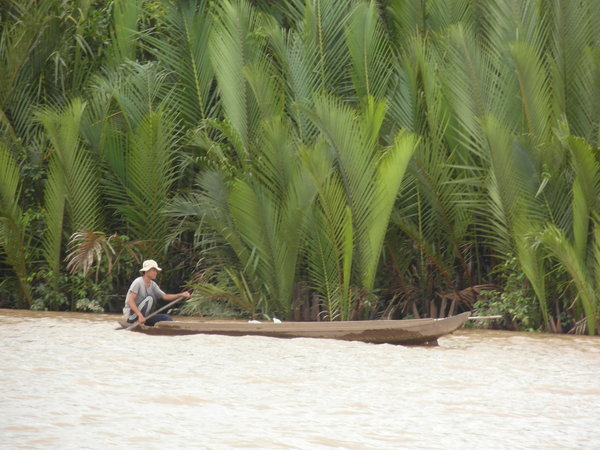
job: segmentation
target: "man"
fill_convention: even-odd
[[[172,318],[166,314],[157,314],[146,320],[146,316],[150,314],[153,307],[159,299],[166,301],[170,301],[180,297],[190,298],[190,293],[187,291],[175,294],[167,294],[161,290],[157,283],[154,281],[161,269],[154,260],[145,260],[140,271],[142,275],[133,281],[128,291],[125,302],[125,306],[123,311],[127,322],[132,323],[138,320],[140,324],[151,326],[160,321],[172,321]]]

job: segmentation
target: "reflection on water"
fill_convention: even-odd
[[[41,314],[0,310],[0,389],[0,448],[358,448],[598,448],[600,415],[600,338],[538,335],[464,330],[440,340],[440,347],[407,347],[312,339],[277,340],[272,338],[207,336],[155,337],[115,329],[115,317],[66,314]]]

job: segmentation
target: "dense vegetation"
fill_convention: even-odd
[[[390,0],[188,1],[99,0],[0,0],[0,306],[84,310],[116,310],[142,258],[154,258],[165,268],[160,285],[171,290],[184,283],[194,288],[194,300],[187,308],[206,312],[207,301],[256,315],[339,320],[386,316],[443,315],[475,305],[484,313],[507,314],[521,327],[565,332],[578,324],[594,335],[599,323],[600,261],[600,168],[598,150],[600,129],[600,12],[594,0]]]

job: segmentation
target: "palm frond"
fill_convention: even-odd
[[[484,123],[484,129],[486,136],[486,147],[490,164],[490,169],[488,189],[490,202],[488,206],[492,215],[490,222],[494,235],[502,237],[501,246],[497,248],[499,254],[508,254],[512,252],[513,245],[514,229],[518,221],[526,219],[541,224],[545,218],[543,213],[535,202],[535,194],[537,187],[532,173],[535,173],[531,154],[511,136],[510,131],[493,116],[487,116]]]
[[[346,88],[350,86],[346,80],[347,74],[345,69],[349,66],[349,58],[348,51],[343,38],[346,25],[351,13],[357,3],[353,1],[335,0],[306,1],[305,18],[301,32],[306,50],[316,52],[316,66],[311,68],[319,75],[316,79],[316,84],[312,90],[313,93],[333,92],[343,97],[349,96]]]
[[[209,55],[209,39],[212,28],[212,19],[208,11],[208,2],[204,0],[199,1],[179,2],[171,4],[164,21],[169,34],[167,39],[164,35],[155,35],[151,34],[143,36],[148,51],[152,52],[177,78],[180,87],[174,94],[174,99],[180,112],[186,123],[192,126],[197,124],[203,119],[214,116],[218,110],[216,91],[213,87],[214,79],[214,71]]]
[[[424,266],[431,266],[435,267],[435,271],[443,278],[448,287],[453,287],[453,282],[452,278],[453,266],[436,242],[430,239],[426,239],[421,231],[423,223],[411,221],[397,210],[393,210],[391,217],[391,223],[402,232],[402,236],[407,238],[406,241],[410,243],[408,247],[413,251],[403,255],[392,255],[395,261],[401,260],[401,263],[405,270],[403,273],[409,273],[408,267],[416,260],[421,260],[419,263],[421,271],[424,271]],[[415,246],[417,249],[417,255],[413,254]]]
[[[581,302],[587,318],[587,327],[589,335],[594,335],[596,331],[596,327],[598,319],[598,302],[594,291],[595,283],[591,280],[589,271],[578,257],[574,248],[568,240],[563,232],[553,225],[548,225],[539,236],[539,239],[550,252],[564,267],[572,278],[577,291],[579,301]]]
[[[338,175],[333,174],[319,188],[318,204],[311,210],[307,221],[306,250],[307,269],[311,284],[326,306],[329,320],[349,320],[351,314],[350,287],[352,272],[353,250],[353,237],[352,214],[345,200],[346,194]]]
[[[18,222],[22,216],[22,211],[18,203],[20,195],[20,189],[21,175],[17,163],[8,147],[4,143],[0,141],[0,164],[2,176],[2,181],[0,184],[0,214],[4,219],[8,219],[12,222]]]
[[[99,263],[105,256],[107,260],[109,273],[112,266],[112,261],[115,251],[110,242],[110,238],[101,232],[96,232],[88,230],[84,230],[72,234],[68,244],[68,253],[65,259],[67,262],[67,270],[74,272],[81,272],[85,277],[95,262]]]
[[[197,190],[188,194],[181,194],[171,199],[165,210],[166,214],[184,219],[189,223],[188,227],[193,231],[197,242],[197,247],[210,241],[205,247],[212,249],[218,248],[220,253],[226,253],[228,262],[231,266],[244,265],[243,261],[247,261],[249,257],[249,251],[242,240],[234,225],[229,207],[228,200],[230,193],[230,188],[222,174],[213,170],[207,170],[199,175],[197,182]]]
[[[391,76],[393,62],[391,49],[377,10],[376,2],[372,1],[368,3],[359,4],[353,12],[345,30],[345,35],[349,52],[352,62],[351,72],[357,97],[360,99],[371,96],[378,100],[382,100],[388,91],[388,84]]]
[[[268,56],[265,54],[257,58],[257,59],[252,65],[245,67],[244,74],[253,94],[262,120],[270,120],[283,114],[285,101],[283,94],[283,82],[273,68]]]
[[[253,163],[257,166],[253,173],[259,178],[260,184],[268,188],[275,193],[285,193],[289,182],[295,167],[293,163],[294,159],[289,157],[297,155],[295,144],[290,133],[290,124],[281,117],[270,117],[269,119],[262,122],[258,135],[258,142],[261,142],[253,152],[256,159]]]
[[[462,23],[473,29],[477,27],[476,18],[476,8],[478,3],[471,0],[451,0],[447,1],[435,1],[429,2],[427,9],[427,20],[428,30],[436,32],[442,32],[455,24]]]
[[[423,42],[417,41],[410,57],[418,68],[411,69],[409,63],[404,64],[414,79],[415,90],[422,90],[423,94],[415,98],[415,131],[422,135],[419,146],[409,167],[409,172],[417,190],[417,196],[411,209],[419,213],[413,213],[418,231],[418,236],[427,243],[427,247],[434,250],[435,260],[444,261],[443,265],[451,265],[456,258],[462,262],[464,273],[469,274],[461,246],[474,212],[473,202],[481,188],[470,183],[468,177],[476,176],[464,166],[473,161],[461,146],[456,146],[448,137],[450,116],[440,77],[436,70],[440,57],[437,51],[425,48]],[[421,241],[418,246],[426,246]]]
[[[298,132],[305,143],[312,144],[316,134],[316,128],[300,108],[294,107],[298,105],[310,109],[312,105],[312,95],[318,88],[318,72],[316,68],[318,53],[302,39],[302,35],[296,32],[290,32],[285,38],[285,51],[280,51],[279,56],[282,62],[284,78],[287,82],[286,91],[288,102],[287,106],[290,116],[294,118]]]
[[[361,288],[372,290],[376,270],[381,252],[381,247],[387,228],[391,211],[407,165],[415,146],[414,138],[407,135],[399,137],[391,148],[383,150],[378,146],[379,133],[384,120],[386,106],[382,103],[376,103],[371,99],[365,103],[363,113],[359,115],[355,111],[333,99],[323,97],[315,99],[315,112],[309,114],[326,137],[335,156],[337,169],[345,191],[346,199],[345,204],[350,208],[353,225],[353,235],[355,249],[354,268],[360,280]]]
[[[303,20],[299,22],[297,27],[287,32],[271,32],[271,41],[282,76],[286,83],[286,109],[289,115],[294,118],[297,133],[307,145],[312,145],[318,140],[318,134],[314,124],[303,111],[313,109],[313,95],[326,92],[335,93],[347,99],[356,100],[356,91],[352,84],[350,53],[344,37],[350,16],[358,3],[337,0],[307,1],[302,7]],[[349,36],[357,36],[358,31],[353,31]]]
[[[315,111],[308,113],[327,139],[335,156],[336,162],[346,194],[346,201],[351,210],[355,232],[356,256],[359,262],[356,269],[362,274],[364,261],[369,246],[367,231],[371,222],[371,205],[374,198],[376,189],[373,182],[376,178],[375,150],[373,142],[369,142],[369,136],[378,135],[377,130],[366,128],[356,112],[338,100],[326,97],[320,97],[315,100]],[[376,126],[381,126],[381,122],[370,122]],[[369,123],[368,117],[365,122]]]
[[[521,217],[514,226],[512,231],[515,242],[515,250],[521,269],[531,284],[538,301],[546,329],[551,330],[547,291],[548,291],[546,280],[547,272],[545,268],[545,262],[541,250],[531,242],[531,237],[540,231],[540,224],[530,220],[526,217]]]
[[[434,240],[441,238],[449,243],[443,246],[457,257],[459,243],[464,237],[474,209],[473,201],[476,188],[465,179],[468,173],[466,169],[455,165],[455,154],[446,155],[441,148],[422,142],[412,161],[409,169],[414,178],[417,185],[419,194],[426,206],[421,211],[423,227],[422,231],[425,239]]]
[[[490,172],[488,182],[489,203],[487,210],[492,215],[484,228],[485,240],[492,244],[498,255],[509,255],[516,254],[521,268],[529,280],[538,299],[546,327],[550,326],[549,321],[546,292],[544,264],[537,248],[531,246],[528,236],[542,229],[546,220],[543,208],[536,200],[536,176],[531,153],[509,134],[509,130],[492,116],[487,116],[484,125],[490,161]]]
[[[38,124],[32,119],[34,105],[42,99],[42,81],[40,77],[45,64],[60,41],[51,35],[50,25],[55,19],[52,14],[53,2],[48,0],[37,2],[23,2],[11,1],[6,5],[7,11],[3,11],[0,28],[0,130],[11,138],[13,145],[17,145],[19,139],[27,141]]]
[[[45,198],[47,229],[43,240],[45,257],[50,268],[58,273],[65,217],[67,214],[71,222],[67,229],[97,229],[102,221],[98,183],[98,177],[94,171],[94,163],[80,142],[79,128],[85,104],[79,99],[74,99],[68,107],[63,110],[43,109],[37,115],[38,120],[43,124],[51,143],[52,151],[48,171],[48,180],[46,184]]]
[[[293,172],[288,182],[282,191],[270,191],[268,187],[276,187],[276,185],[261,186],[256,183],[239,180],[234,181],[228,201],[228,205],[237,234],[238,233],[257,263],[252,266],[252,273],[259,277],[272,304],[276,305],[281,314],[289,316],[291,309],[291,302],[300,246],[300,238],[304,222],[304,214],[310,206],[316,192],[302,166],[298,166]],[[299,186],[306,182],[308,186]],[[245,269],[250,270],[247,263]]]
[[[585,137],[592,145],[598,146],[600,143],[600,117],[598,109],[595,105],[600,104],[600,50],[597,46],[586,48],[576,66],[572,83],[572,94],[573,102],[568,104],[576,104],[577,106],[568,111],[569,122],[572,126],[574,135]]]
[[[502,72],[500,64],[496,59],[493,54],[483,51],[478,44],[471,30],[459,24],[451,27],[448,33],[447,54],[447,60],[442,81],[452,114],[452,127],[449,131],[448,136],[452,145],[456,142],[462,147],[478,155],[483,139],[481,123],[484,116],[489,113],[502,108],[496,105],[499,99],[505,99],[505,93],[501,90],[503,86],[497,79]]]
[[[504,0],[497,0],[489,2],[481,2],[480,6],[488,25],[485,29],[479,30],[487,51],[491,51],[509,57],[509,49],[507,44],[516,41],[523,41],[537,45],[543,42],[545,34],[544,29],[541,25],[542,18],[538,4],[532,1]]]
[[[593,213],[599,211],[600,187],[600,166],[594,154],[592,149],[587,142],[580,138],[569,137],[567,143],[572,156],[571,160],[575,174],[575,178],[573,184],[573,236],[574,240],[573,244],[576,254],[580,260],[585,260],[588,247],[588,241],[590,237],[590,227]]]
[[[226,276],[227,282],[220,281],[219,283],[203,282],[193,284],[194,291],[194,295],[192,299],[186,303],[186,310],[197,308],[202,304],[217,300],[225,301],[232,305],[249,313],[253,318],[256,314],[257,310],[262,302],[262,298],[253,290],[244,273],[226,266],[221,269]]]
[[[164,106],[168,110],[172,110],[173,105],[169,103],[174,88],[168,83],[169,72],[152,63],[143,64],[129,63],[119,71],[111,72],[106,79],[99,81],[99,88],[110,92],[128,125],[130,130],[135,130],[140,123],[144,121],[149,113],[154,112]]]
[[[389,16],[389,21],[393,42],[397,50],[401,52],[405,49],[410,48],[410,42],[415,34],[422,35],[426,33],[427,27],[427,11],[426,6],[428,2],[424,0],[407,2],[391,2],[387,7],[387,12]]]
[[[524,42],[518,42],[511,45],[511,52],[515,62],[516,71],[523,107],[523,126],[532,141],[533,145],[539,147],[550,140],[551,126],[553,118],[550,102],[550,85],[547,72],[544,68],[542,59],[536,48]]]
[[[4,256],[3,260],[10,266],[16,275],[20,293],[19,304],[30,306],[32,302],[31,288],[27,280],[28,272],[27,267],[28,263],[29,243],[26,237],[27,227],[27,221],[19,204],[21,177],[17,164],[8,148],[4,143],[0,141],[0,172],[2,176],[0,180],[0,256]]]
[[[178,177],[177,168],[179,140],[176,103],[173,99],[173,88],[168,79],[169,73],[152,64],[143,65],[131,63],[103,78],[96,78],[94,88],[93,109],[83,128],[90,139],[96,138],[96,148],[103,164],[104,175],[102,181],[107,203],[118,212],[117,226],[125,228],[133,238],[146,241],[149,245],[148,251],[155,253],[162,252],[168,233],[168,221],[162,211],[171,195],[170,191]]]
[[[416,147],[416,140],[413,134],[400,134],[396,138],[393,146],[385,150],[378,161],[377,174],[375,181],[377,190],[371,206],[372,212],[372,224],[368,231],[370,244],[369,260],[366,264],[363,278],[365,287],[374,286],[376,272],[381,255],[384,240],[389,224],[392,209],[398,194],[406,169]]]
[[[248,182],[241,180],[236,180],[233,184],[229,200],[229,206],[235,226],[238,231],[251,250],[258,256],[261,266],[258,270],[265,271],[261,274],[268,279],[275,276],[276,271],[281,269],[275,266],[276,256],[276,251],[274,239],[278,220],[278,212],[274,203],[270,200],[269,195],[256,185],[252,186]],[[266,285],[274,288],[272,295],[276,294],[279,290],[277,278],[272,278]]]
[[[600,292],[600,233],[599,220],[600,218],[597,213],[594,213],[593,218],[593,235],[591,255],[588,263],[593,267],[590,271],[593,277],[593,284],[592,288],[594,291],[596,293]],[[596,298],[596,301],[599,301],[600,299]]]
[[[210,41],[210,56],[217,80],[220,97],[227,120],[233,125],[247,149],[250,144],[251,134],[256,127],[259,117],[257,104],[249,88],[245,75],[245,69],[254,63],[263,51],[264,43],[254,32],[258,24],[258,14],[250,4],[243,0],[227,0],[216,5]]]
[[[138,0],[114,0],[112,9],[113,15],[113,26],[110,52],[111,56],[108,61],[114,67],[127,60],[132,61],[136,61],[136,53],[137,41],[136,37],[137,33],[138,22],[142,13],[142,1]]]
[[[301,150],[297,148],[288,123],[282,118],[272,117],[270,121],[265,121],[256,133],[257,143],[250,149],[256,158],[248,162],[251,176],[235,178],[226,184],[224,176],[216,172],[206,172],[200,179],[201,192],[185,198],[180,197],[172,203],[171,214],[186,215],[203,223],[202,233],[216,233],[218,241],[233,250],[227,257],[227,266],[244,275],[248,287],[256,297],[266,299],[263,303],[264,312],[290,316],[292,298],[306,213],[310,208],[317,191],[317,187],[331,168],[320,160],[320,154],[315,151]]]
[[[420,96],[418,91],[416,70],[412,70],[416,64],[407,64],[406,68],[399,64],[394,67],[390,82],[390,93],[387,98],[389,112],[387,118],[388,122],[387,127],[391,133],[396,133],[401,129],[405,129],[411,131],[415,131],[417,124],[418,105]]]
[[[170,196],[171,189],[178,175],[175,162],[176,154],[175,149],[177,145],[173,124],[168,115],[162,112],[152,112],[146,118],[129,137],[129,152],[127,156],[127,172],[126,185],[128,198],[125,203],[119,205],[119,210],[123,211],[133,236],[138,239],[147,239],[154,242],[153,251],[157,252],[162,248],[163,240],[167,234],[168,222],[162,211]]]
[[[595,7],[589,2],[583,2],[572,4],[566,4],[562,2],[553,1],[548,3],[548,7],[544,12],[544,18],[548,25],[548,33],[549,49],[547,62],[551,75],[552,94],[554,114],[559,117],[563,115],[574,119],[581,117],[583,123],[573,120],[571,124],[577,135],[590,136],[591,126],[588,120],[593,117],[598,117],[598,112],[585,111],[591,114],[587,120],[582,111],[582,101],[584,105],[589,101],[589,94],[598,94],[598,86],[593,83],[593,67],[589,65],[590,61],[586,55],[590,48],[598,46],[596,23],[593,20]],[[582,85],[579,80],[588,78],[590,85]]]

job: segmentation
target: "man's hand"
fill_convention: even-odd
[[[138,320],[139,324],[144,324],[146,320],[146,318],[140,313],[138,316]]]

